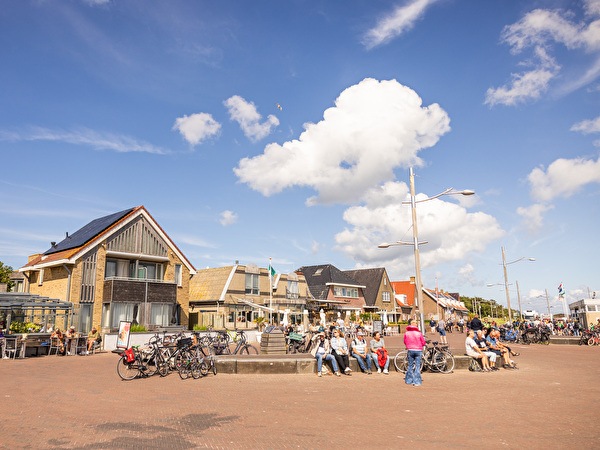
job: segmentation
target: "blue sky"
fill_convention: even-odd
[[[42,251],[95,218],[143,204],[198,269],[240,263],[267,265],[270,256],[278,272],[289,272],[303,265],[330,263],[341,269],[385,266],[393,279],[406,279],[414,273],[412,247],[376,248],[379,243],[411,239],[410,208],[400,203],[407,200],[409,167],[414,166],[417,197],[422,200],[450,187],[477,191],[474,197],[446,196],[417,205],[419,229],[423,281],[429,287],[506,302],[501,287],[485,285],[503,282],[500,247],[505,247],[507,262],[535,256],[536,262],[523,261],[508,265],[509,283],[519,282],[523,306],[545,311],[544,289],[558,312],[557,285],[563,281],[569,301],[585,297],[599,286],[597,225],[600,219],[600,0],[563,1],[463,0],[331,0],[247,1],[26,0],[4,2],[0,14],[0,146],[3,168],[0,178],[0,262],[19,268],[30,254]],[[516,291],[511,283],[511,304],[516,307]]]

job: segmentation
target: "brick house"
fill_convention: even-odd
[[[352,278],[347,274],[329,263],[325,265],[303,266],[296,271],[305,276],[312,299],[307,305],[311,321],[316,322],[321,308],[325,314],[327,322],[337,320],[338,314],[345,319],[353,313],[359,314],[365,311],[366,304],[364,291],[366,287]]]
[[[86,332],[94,325],[100,325],[103,331],[116,330],[121,320],[133,321],[146,326],[150,329],[173,324],[188,326],[189,280],[196,271],[193,266],[143,206],[132,208],[95,219],[74,233],[66,236],[60,243],[52,242],[50,248],[43,253],[30,256],[26,265],[18,270],[25,275],[25,292],[56,298],[73,303],[75,314],[73,322],[79,331]]]
[[[385,268],[372,268],[366,269],[347,270],[343,272],[361,285],[365,286],[364,293],[365,303],[364,310],[370,312],[378,313],[382,315],[384,311],[389,321],[394,321],[396,313],[394,297],[395,293],[391,282],[388,276]]]
[[[308,293],[306,281],[303,275],[295,272],[284,274],[276,273],[270,277],[268,268],[261,268],[254,264],[241,265],[237,263],[233,265],[217,268],[199,269],[190,282],[190,325],[211,326],[215,328],[256,328],[255,320],[260,316],[268,320],[272,317],[274,323],[280,323],[286,310],[289,323],[303,323]]]

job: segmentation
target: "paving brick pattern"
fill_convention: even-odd
[[[401,375],[392,371],[389,375],[355,373],[351,376],[319,378],[312,374],[266,375],[257,374],[208,376],[199,380],[181,380],[177,374],[123,382],[116,375],[117,356],[109,353],[87,356],[28,358],[24,360],[0,361],[0,449],[280,449],[348,447],[371,448],[498,448],[600,448],[600,411],[597,406],[600,399],[600,348],[565,345],[518,346],[520,370],[491,373],[474,373],[464,370],[447,375],[425,373],[423,387],[405,386]],[[451,347],[461,352],[464,335],[449,335]],[[397,346],[390,337],[390,347]]]

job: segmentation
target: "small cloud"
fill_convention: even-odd
[[[314,240],[313,240],[311,244],[311,252],[313,255],[318,253],[321,249],[322,248],[322,244]]]
[[[594,160],[581,158],[567,159],[560,158],[551,163],[545,171],[543,167],[533,169],[527,177],[531,187],[531,197],[535,200],[541,202],[548,202],[557,197],[569,198],[587,184],[600,183],[600,159]]]
[[[232,225],[232,224],[236,223],[238,219],[238,215],[230,210],[226,210],[220,213],[220,221],[221,225],[226,226]]]
[[[427,8],[438,0],[412,0],[403,5],[396,7],[392,13],[380,19],[375,27],[367,31],[363,38],[363,44],[368,49],[384,44],[403,33],[412,29],[416,21],[420,19],[424,14]]]
[[[538,231],[542,228],[544,216],[545,212],[550,210],[554,208],[554,205],[545,204],[534,204],[528,207],[518,207],[517,212],[523,219],[524,226],[529,232],[534,233]]]
[[[218,134],[222,126],[208,113],[197,113],[189,116],[184,116],[176,119],[175,123],[172,128],[173,130],[177,130],[184,138],[187,142],[194,146],[213,136],[218,135]]]
[[[245,136],[249,139],[254,142],[258,141],[269,135],[273,129],[279,125],[279,121],[275,115],[269,115],[265,121],[261,123],[262,116],[258,112],[254,103],[246,101],[245,99],[237,95],[235,95],[226,100],[224,104],[227,108],[231,119],[239,124]]]
[[[79,145],[90,146],[97,150],[108,150],[123,153],[138,152],[156,154],[167,154],[171,152],[143,141],[138,140],[129,136],[103,132],[99,132],[86,128],[82,128],[70,131],[59,130],[55,130],[39,127],[33,127],[28,130],[23,132],[12,132],[0,131],[0,140],[9,141],[39,141],[62,142],[75,145]]]
[[[581,70],[580,74],[562,77],[563,85],[557,88],[556,94],[562,95],[594,82],[600,73],[600,62],[597,57],[598,47],[598,20],[594,18],[598,13],[600,2],[596,0],[584,0],[583,5],[586,14],[580,22],[573,19],[581,16],[578,11],[570,10],[557,10],[535,9],[527,13],[517,22],[506,26],[502,31],[501,40],[510,46],[511,53],[520,54],[528,49],[533,49],[533,57],[530,62],[524,61],[520,63],[532,65],[532,69],[512,76],[512,81],[504,86],[487,90],[485,103],[492,106],[497,104],[514,105],[530,100],[537,100],[548,90],[552,81],[557,78],[561,67],[549,53],[559,46],[563,46],[569,52],[581,49],[589,59],[589,65]],[[572,2],[573,9],[577,7],[576,2]]]
[[[539,47],[536,52],[540,58],[539,66],[535,69],[530,71],[512,75],[512,82],[508,85],[503,86],[496,88],[490,88],[487,90],[485,103],[491,106],[498,104],[513,106],[528,100],[535,100],[541,97],[541,95],[547,91],[550,81],[554,78],[560,69],[553,59],[548,56],[543,48]]]
[[[600,133],[600,115],[594,119],[582,121],[575,124],[569,129],[572,131],[579,132],[586,135],[594,133]]]
[[[112,1],[110,0],[83,0],[84,2],[85,3],[91,6],[100,6],[108,4]]]

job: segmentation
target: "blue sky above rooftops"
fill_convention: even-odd
[[[415,167],[417,196],[422,199],[452,187],[477,191],[473,197],[443,197],[418,205],[419,234],[428,244],[421,247],[424,285],[505,302],[501,286],[486,287],[503,281],[500,247],[505,246],[508,262],[530,255],[537,260],[509,265],[509,283],[519,282],[524,306],[543,311],[546,298],[538,298],[547,288],[557,306],[557,285],[563,281],[569,301],[579,299],[598,289],[596,228],[600,217],[600,0],[429,0],[261,1],[25,0],[5,3],[0,12],[0,38],[2,46],[0,145],[4,170],[0,176],[0,261],[17,268],[25,264],[29,254],[41,252],[94,219],[143,204],[197,268],[231,265],[235,260],[267,267],[270,256],[278,273],[304,266],[330,263],[342,270],[384,266],[396,281],[413,275],[412,247],[376,248],[380,242],[411,239],[410,209],[400,203],[408,198],[408,167]]]

